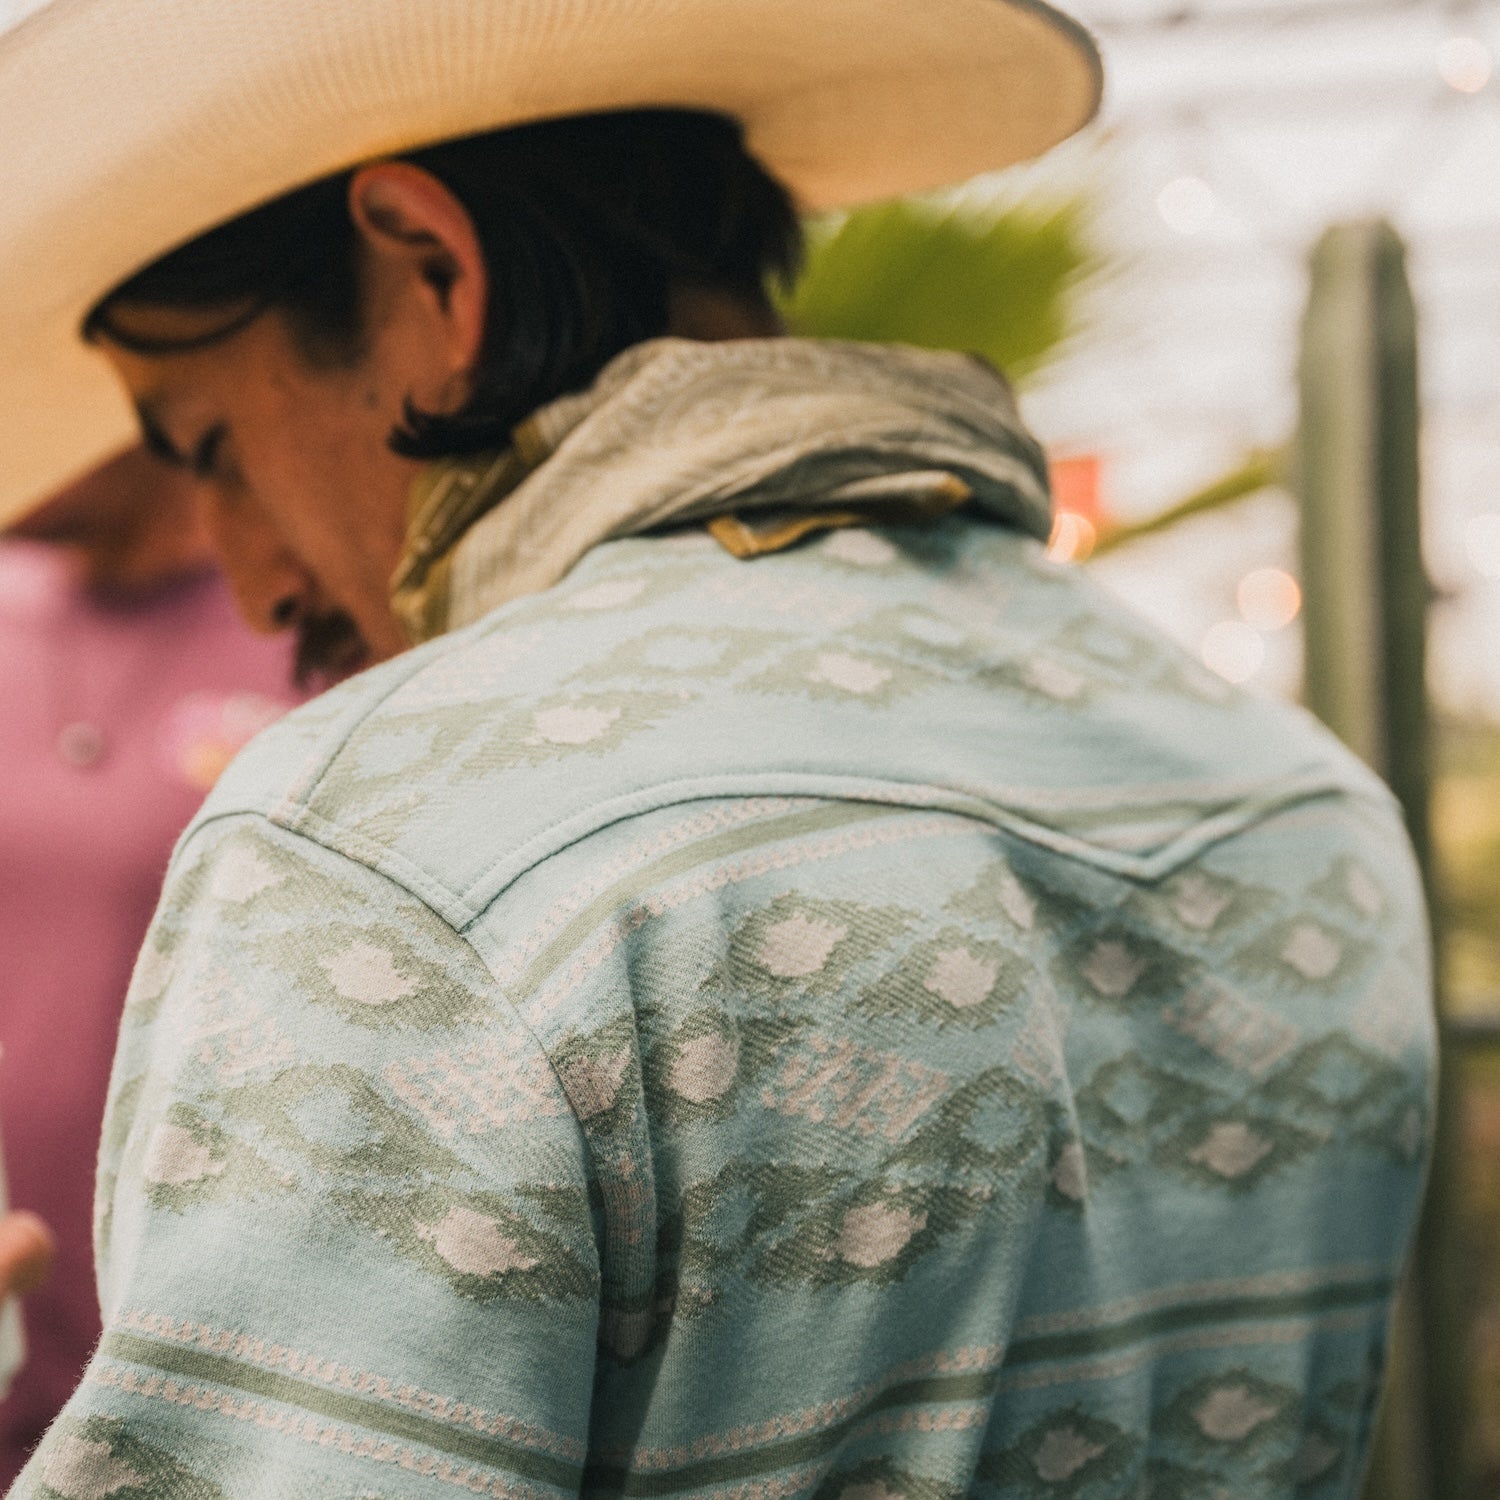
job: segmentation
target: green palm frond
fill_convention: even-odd
[[[791,331],[805,336],[891,342],[977,353],[1019,379],[1041,366],[1077,328],[1077,289],[1098,264],[1087,234],[1087,206],[1081,199],[980,209],[911,198],[869,206],[812,227],[805,272],[782,304]]]
[[[1214,512],[1261,494],[1269,488],[1286,485],[1288,455],[1284,448],[1259,448],[1249,452],[1231,469],[1186,497],[1143,519],[1107,527],[1100,532],[1093,555],[1100,555],[1144,538],[1167,531],[1183,521]]]

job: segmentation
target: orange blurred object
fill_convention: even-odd
[[[1101,493],[1101,459],[1096,455],[1074,455],[1049,459],[1049,472],[1055,511],[1070,512],[1089,521],[1096,531],[1103,516]]]

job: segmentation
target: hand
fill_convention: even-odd
[[[32,1290],[46,1278],[55,1252],[55,1241],[49,1229],[37,1216],[28,1212],[12,1211],[0,1218],[0,1297]]]

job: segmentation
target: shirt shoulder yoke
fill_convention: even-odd
[[[1301,712],[1230,690],[1103,596],[1087,579],[1040,566],[1030,542],[996,528],[956,522],[921,530],[908,551],[875,532],[847,533],[789,552],[741,564],[703,536],[625,539],[597,548],[560,584],[361,675],[273,725],[231,766],[199,820],[252,811],[383,872],[463,927],[526,869],[608,824],[679,802],[725,797],[796,796],[878,802],[967,815],[1119,874],[1158,879],[1211,843],[1291,802],[1331,793],[1381,801],[1381,788]]]

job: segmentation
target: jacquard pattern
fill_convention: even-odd
[[[98,1221],[107,1334],[81,1388],[16,1491],[47,1500],[244,1496],[710,1496],[717,1500],[1086,1500],[1355,1495],[1430,1126],[1427,959],[1417,884],[1396,813],[1383,791],[1302,716],[1218,684],[1020,537],[958,518],[921,530],[847,531],[744,565],[699,538],[641,538],[597,548],[564,583],[346,685],[260,740],[235,766],[180,849],[130,993],[102,1155]]]

